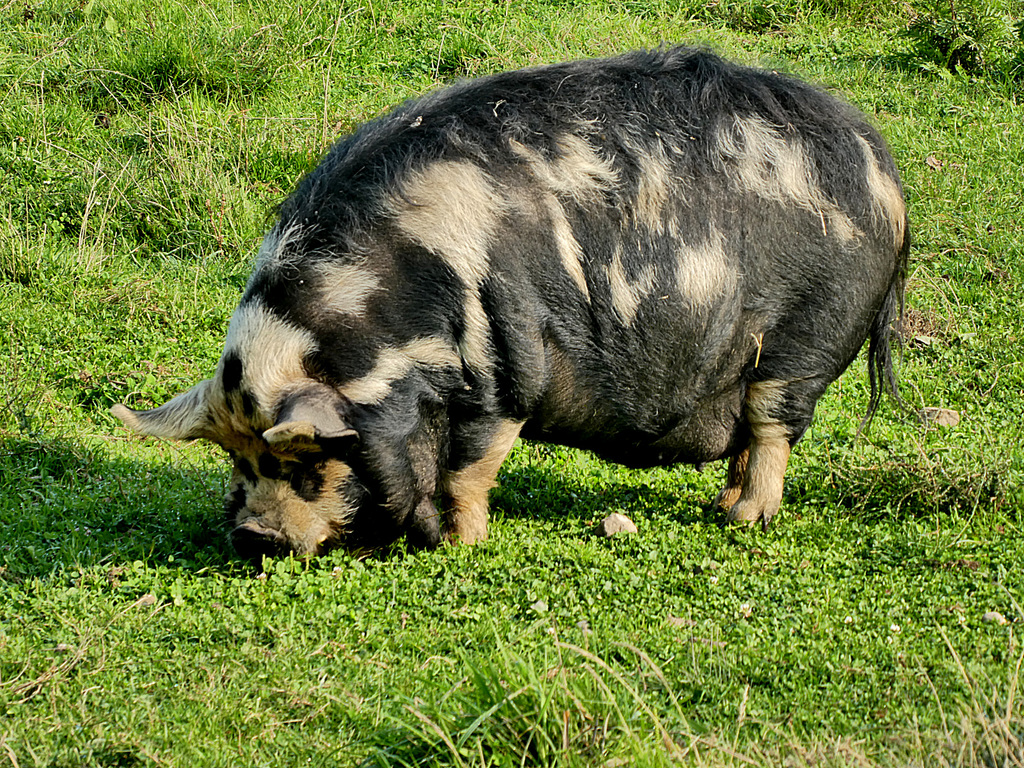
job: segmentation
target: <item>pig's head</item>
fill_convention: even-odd
[[[129,427],[143,434],[174,439],[207,438],[225,449],[235,465],[224,504],[234,547],[241,556],[251,559],[293,553],[300,556],[317,555],[337,545],[360,547],[381,543],[360,538],[358,520],[372,517],[384,523],[388,516],[385,510],[375,510],[372,495],[361,480],[350,457],[359,450],[359,436],[348,420],[349,403],[327,385],[306,381],[281,398],[272,424],[251,426],[253,413],[233,413],[216,379],[207,380],[158,408],[139,412],[118,404],[111,411]]]
[[[306,332],[275,317],[263,307],[243,305],[232,320],[225,351],[214,375],[156,409],[137,411],[118,404],[111,412],[130,428],[142,434],[171,439],[207,439],[223,447],[235,464],[225,502],[233,546],[242,557],[258,560],[264,555],[314,556],[336,546],[360,549],[376,547],[396,538],[403,532],[364,469],[361,454],[362,442],[351,417],[356,406],[330,386],[310,378],[303,362],[315,346]]]

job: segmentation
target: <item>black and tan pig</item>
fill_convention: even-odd
[[[461,83],[404,104],[340,140],[283,204],[229,327],[223,354],[213,376],[153,411],[113,408],[124,424],[144,434],[180,439],[205,438],[225,447],[235,467],[226,504],[235,546],[242,555],[319,553],[332,546],[375,547],[406,535],[414,546],[480,541],[487,535],[487,494],[517,436],[584,448],[631,467],[730,459],[726,484],[715,502],[729,520],[767,522],[779,509],[790,448],[808,428],[817,401],[868,341],[869,419],[885,386],[894,388],[890,328],[901,307],[908,246],[907,218],[897,171],[881,137],[856,111],[834,98],[789,77],[728,63],[709,53],[679,48],[525,69]]]

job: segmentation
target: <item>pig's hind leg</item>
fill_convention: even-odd
[[[742,491],[743,483],[749,461],[750,452],[749,446],[740,453],[730,458],[728,468],[726,485],[719,493],[714,502],[714,508],[721,508],[727,512],[737,503]]]
[[[727,521],[768,524],[781,505],[784,479],[792,444],[796,442],[809,424],[818,393],[806,391],[808,384],[816,388],[810,380],[794,382],[772,379],[753,383],[748,388],[744,404],[745,417],[749,425],[751,436],[748,448],[730,460],[727,484],[716,500],[716,505],[728,510]]]

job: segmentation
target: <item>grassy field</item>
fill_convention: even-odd
[[[422,0],[282,3],[0,0],[0,766],[450,765],[457,766],[1024,765],[1024,714],[1018,700],[1024,619],[1022,437],[1024,398],[1024,115],[1018,79],[943,69],[904,33],[915,11],[886,1],[565,2],[468,0],[452,6]],[[767,533],[722,528],[709,503],[724,479],[724,466],[630,472],[571,449],[518,443],[492,496],[492,536],[484,545],[410,554],[402,548],[360,561],[338,552],[312,562],[267,561],[262,571],[233,559],[220,509],[228,468],[215,447],[136,439],[107,413],[113,402],[152,407],[210,374],[272,209],[340,134],[393,104],[456,78],[536,63],[657,45],[663,41],[708,45],[736,59],[799,74],[833,89],[864,110],[888,138],[903,174],[914,234],[901,380],[912,407],[956,410],[958,426],[924,424],[887,403],[867,436],[854,437],[868,398],[863,359],[829,390],[790,464],[782,513]],[[608,540],[593,535],[594,524],[612,510],[634,518],[640,533]]]

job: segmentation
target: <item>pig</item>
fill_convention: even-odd
[[[728,459],[725,485],[712,504],[726,520],[767,525],[780,506],[790,450],[809,426],[817,401],[868,341],[869,423],[886,388],[898,397],[892,350],[902,309],[909,241],[906,209],[896,166],[879,133],[851,106],[795,78],[728,62],[709,51],[677,47],[523,69],[461,82],[407,102],[340,139],[282,204],[228,328],[224,350],[212,376],[154,410],[111,409],[126,426],[148,436],[211,440],[226,450],[234,466],[226,499],[231,541],[241,557],[314,556],[338,545],[363,552],[405,538],[411,547],[478,542],[487,536],[488,494],[517,437],[583,448],[633,468]]]

